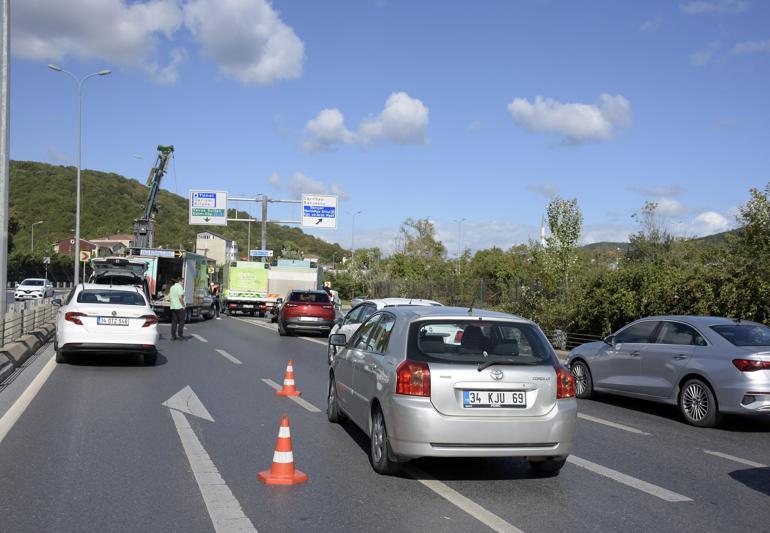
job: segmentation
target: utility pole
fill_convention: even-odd
[[[7,309],[6,299],[7,295],[7,280],[8,226],[9,150],[9,97],[10,57],[10,0],[2,0],[2,41],[0,55],[0,309],[4,314]]]
[[[266,251],[267,247],[267,227],[268,205],[268,198],[266,195],[262,195],[262,206],[261,229],[261,249]],[[261,257],[262,262],[266,262],[267,258],[265,257]]]

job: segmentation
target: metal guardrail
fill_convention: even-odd
[[[571,350],[578,346],[586,343],[599,341],[604,338],[602,336],[590,334],[582,333],[566,332],[562,330],[555,330],[548,333],[549,340],[555,349],[564,350]]]
[[[51,302],[52,298],[48,298],[40,300],[23,302],[23,305],[17,304],[15,308],[3,314],[0,320],[0,346],[3,346],[10,342],[16,341],[26,334],[39,328],[43,325],[54,320],[56,313],[56,309]]]

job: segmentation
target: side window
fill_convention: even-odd
[[[705,346],[706,344],[704,340],[698,332],[693,328],[687,325],[675,322],[663,322],[657,341],[658,344],[681,345],[690,345]]]
[[[76,288],[72,288],[66,297],[63,303],[64,305],[68,305],[72,299],[77,289]]]
[[[363,306],[358,306],[349,312],[346,316],[344,320],[344,325],[360,323],[361,322],[360,317],[361,311],[363,310]]]
[[[382,317],[374,329],[369,342],[372,351],[379,353],[384,353],[387,349],[390,338],[391,332],[395,323],[395,317],[388,313],[382,315]]]
[[[368,351],[371,350],[370,343],[370,339],[372,331],[380,318],[380,314],[371,318],[358,329],[351,342],[352,348],[364,350]]]
[[[653,321],[645,321],[630,326],[618,333],[615,338],[615,343],[648,343],[651,335],[659,322]]]
[[[363,308],[361,314],[360,318],[360,322],[362,322],[368,319],[376,310],[375,305],[366,304],[361,307]]]

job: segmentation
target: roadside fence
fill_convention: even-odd
[[[16,303],[16,307],[3,314],[0,320],[0,347],[19,339],[23,336],[39,328],[43,325],[53,321],[56,315],[56,307],[52,305],[50,297],[43,300],[27,301],[22,304]]]

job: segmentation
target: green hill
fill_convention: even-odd
[[[74,167],[56,166],[38,162],[12,161],[10,168],[9,206],[19,225],[18,230],[13,237],[14,250],[29,251],[32,222],[43,220],[42,224],[35,226],[35,252],[51,251],[51,243],[72,235],[75,222],[74,207],[76,172]],[[133,220],[140,216],[148,189],[137,181],[112,173],[84,170],[81,175],[82,198],[81,213],[81,235],[86,239],[121,233],[132,233]],[[200,231],[210,230],[238,241],[240,249],[246,253],[248,224],[235,222],[225,227],[193,226],[188,225],[188,199],[161,189],[158,202],[156,246],[193,249],[196,234]],[[301,250],[307,257],[320,257],[322,261],[331,262],[334,254],[338,260],[346,251],[337,244],[331,244],[303,232],[297,227],[268,224],[267,245],[278,254],[282,248]],[[257,248],[260,243],[260,223],[252,223],[251,248]],[[249,218],[246,212],[238,211],[238,218]],[[236,210],[230,210],[229,216],[235,218]]]

